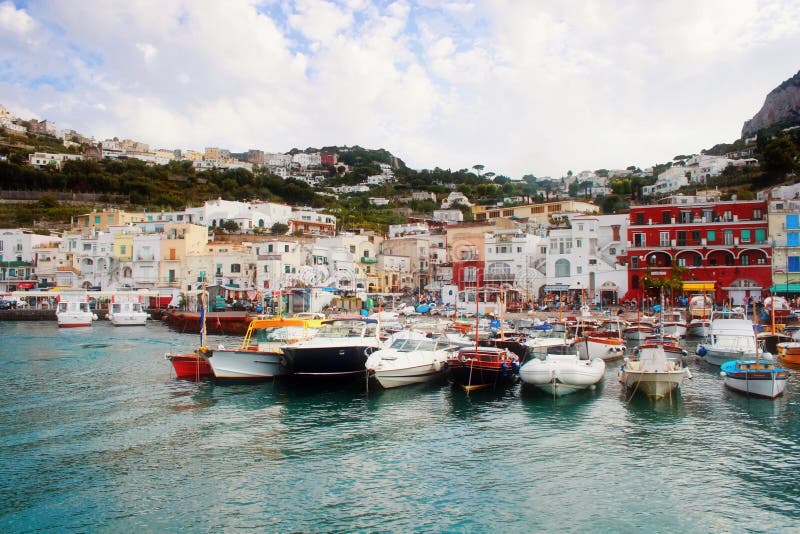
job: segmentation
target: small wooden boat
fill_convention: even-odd
[[[176,374],[176,378],[188,380],[197,380],[210,377],[214,374],[211,367],[205,356],[197,352],[183,354],[173,354],[169,353],[165,354],[165,358],[171,362]]]
[[[620,369],[619,377],[622,384],[634,393],[639,392],[655,399],[659,399],[669,395],[682,384],[685,379],[691,376],[688,368],[682,366],[677,362],[668,359],[662,346],[655,344],[640,346],[637,360],[626,359],[624,364]]]
[[[483,388],[506,386],[514,382],[519,368],[519,361],[516,355],[506,349],[491,347],[472,347],[461,349],[447,359],[449,374],[453,382],[463,387],[466,391],[470,391]]]
[[[722,363],[720,375],[724,378],[725,385],[732,389],[749,395],[773,399],[784,393],[790,374],[789,370],[777,367],[771,362],[757,360],[735,360]]]
[[[791,341],[777,344],[777,354],[781,362],[792,365],[800,365],[800,342]]]

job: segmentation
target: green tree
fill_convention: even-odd
[[[792,171],[796,164],[795,162],[798,152],[797,148],[791,140],[781,137],[768,142],[763,152],[764,166],[766,172],[774,177],[786,174]]]
[[[289,228],[287,224],[276,222],[271,226],[270,231],[273,235],[284,235],[288,232]]]

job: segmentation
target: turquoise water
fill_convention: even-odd
[[[465,393],[446,384],[365,394],[362,388],[299,388],[280,383],[229,385],[175,381],[165,351],[188,352],[197,342],[196,336],[176,334],[155,323],[146,327],[116,328],[101,322],[90,329],[58,330],[55,323],[0,323],[0,367],[4,381],[0,403],[0,531],[193,531],[406,531],[508,532],[545,530],[634,532],[783,531],[800,529],[800,385],[794,376],[784,397],[775,401],[749,399],[724,389],[717,369],[692,360],[693,377],[676,397],[657,402],[636,398],[629,402],[616,380],[618,364],[610,364],[602,388],[556,400],[518,385],[505,391]],[[238,339],[217,337],[210,344],[236,345]]]

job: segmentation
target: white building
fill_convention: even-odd
[[[527,294],[537,293],[539,287],[544,284],[544,274],[536,269],[542,265],[537,260],[544,257],[541,246],[544,240],[539,236],[527,233],[519,229],[498,229],[493,232],[484,234],[484,249],[485,267],[484,280],[489,284],[498,285],[507,284],[524,289]]]
[[[546,281],[545,288],[560,285],[567,286],[571,291],[579,292],[590,302],[603,300],[614,302],[627,292],[627,267],[617,259],[625,255],[627,244],[626,238],[628,224],[627,215],[565,215],[559,225],[550,229],[548,237],[549,244],[546,261]]]
[[[0,229],[0,290],[16,289],[16,282],[28,280],[34,275],[38,259],[38,251],[43,247],[48,247],[54,251],[53,247],[62,240],[58,237],[38,235],[30,232],[17,229]]]
[[[643,196],[651,196],[664,194],[676,191],[681,188],[689,185],[689,179],[687,176],[690,172],[682,165],[674,165],[657,176],[657,180],[654,184],[642,187],[642,192]]]
[[[304,168],[321,165],[321,156],[319,152],[314,153],[298,153],[291,156],[291,162],[298,164]]]
[[[71,154],[58,154],[39,152],[35,152],[29,155],[28,160],[29,164],[37,168],[46,168],[50,166],[61,169],[65,161],[79,161],[84,159],[83,155]]]
[[[462,205],[468,207],[472,207],[473,205],[463,193],[456,191],[452,191],[454,192],[450,192],[446,198],[442,200],[441,207],[443,209],[450,209],[453,205],[457,204]]]
[[[456,209],[441,209],[439,210],[434,210],[432,218],[437,221],[443,221],[449,224],[456,224],[464,221],[463,211]]]

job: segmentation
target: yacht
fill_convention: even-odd
[[[147,312],[145,311],[141,302],[141,297],[134,297],[123,295],[114,295],[109,307],[108,318],[113,325],[118,326],[145,326],[148,318]]]
[[[378,324],[376,320],[362,317],[338,318],[323,321],[322,327],[313,338],[299,341],[281,347],[283,354],[282,363],[289,372],[298,377],[337,378],[354,377],[366,373],[365,363],[369,355],[383,346],[378,334]]]
[[[409,331],[402,331],[395,334],[390,341],[388,346],[374,352],[368,357],[365,365],[367,370],[378,382],[384,388],[391,388],[434,381],[444,376],[447,358],[454,347],[445,341],[430,338],[425,334]]]
[[[98,318],[91,310],[89,306],[89,297],[87,291],[74,291],[62,290],[57,297],[57,303],[56,314],[58,326],[60,328],[83,327],[92,326],[92,322]]]
[[[755,359],[759,352],[762,359],[772,359],[770,354],[759,351],[753,323],[742,314],[729,311],[715,312],[711,316],[709,336],[703,343],[699,344],[695,353],[708,363],[718,366],[725,362],[733,360],[746,360]]]

